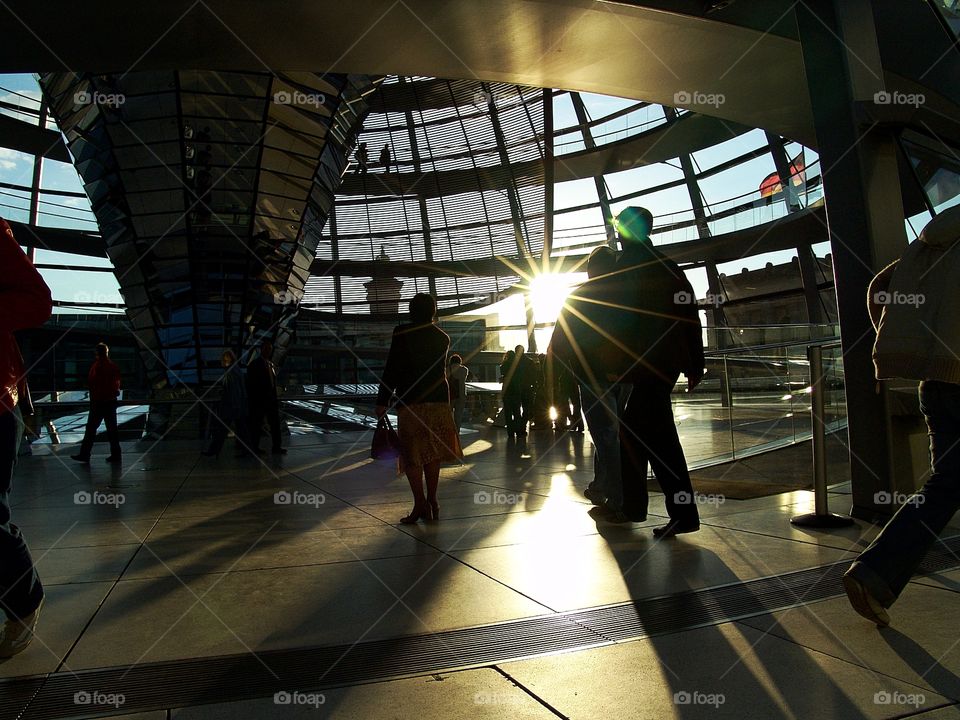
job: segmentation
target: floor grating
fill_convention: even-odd
[[[668,634],[758,615],[842,595],[840,578],[850,561],[844,561],[775,576],[615,605],[477,627],[336,646],[291,649],[232,656],[211,657],[52,674],[46,676],[0,680],[0,720],[30,720],[117,715],[110,696],[124,695],[122,713],[128,713],[266,697],[281,691],[307,691],[494,664],[544,654],[582,649],[650,636]],[[925,574],[960,567],[960,536],[945,540],[928,554],[920,570]],[[88,705],[75,703],[78,693],[95,693]]]

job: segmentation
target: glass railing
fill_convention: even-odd
[[[684,435],[684,421],[688,424],[687,435],[691,438],[688,460],[693,467],[737,459],[808,440],[811,436],[811,381],[807,350],[810,345],[836,343],[835,336],[759,346],[708,352],[706,356],[706,374],[700,386],[691,394],[680,383],[675,390],[675,415]],[[842,361],[838,348],[824,365],[830,367],[823,389],[827,407],[827,428],[829,433],[845,433],[846,416]]]
[[[821,346],[827,453],[830,485],[849,480],[846,462],[847,422],[843,361],[835,325],[771,327],[707,329],[712,342],[705,354],[705,375],[701,385],[689,393],[682,375],[673,392],[674,414],[689,465],[694,468],[731,461],[810,440],[812,391],[808,347]],[[375,382],[355,384],[325,384],[288,387],[281,393],[281,408],[292,434],[335,433],[368,429],[374,426]],[[216,393],[186,392],[164,399],[121,398],[121,421],[126,427],[125,440],[141,436],[164,437],[167,426],[177,426],[176,437],[198,437],[208,421],[208,407],[215,407]],[[87,410],[86,393],[78,392],[54,394],[34,392],[40,442],[76,442],[80,437]],[[493,423],[502,405],[499,382],[468,382],[467,427],[480,431]],[[469,362],[475,377],[481,377],[484,364],[496,367],[498,353],[480,353]],[[749,346],[741,342],[746,335],[762,341]]]

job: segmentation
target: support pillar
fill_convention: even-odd
[[[796,6],[796,16],[821,162],[844,360],[854,515],[863,519],[889,513],[889,507],[876,503],[875,494],[893,488],[890,424],[884,395],[877,392],[871,355],[874,336],[866,305],[866,290],[875,272],[900,255],[906,244],[893,132],[857,122],[856,102],[871,102],[875,92],[883,89],[883,77],[870,0],[809,0]]]

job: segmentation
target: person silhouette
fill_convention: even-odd
[[[391,153],[389,145],[386,143],[380,153],[379,160],[379,164],[384,168],[385,172],[390,173],[391,157]]]
[[[368,151],[366,142],[359,143],[359,145],[355,153],[355,160],[357,164],[357,168],[356,173],[359,175],[367,174],[368,166]]]

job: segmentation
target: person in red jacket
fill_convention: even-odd
[[[28,548],[18,527],[12,523],[10,502],[13,472],[23,426],[19,406],[21,382],[25,375],[23,362],[13,332],[43,324],[51,316],[52,306],[50,290],[16,241],[8,223],[0,218],[0,302],[4,310],[0,315],[0,608],[5,616],[5,622],[0,632],[0,658],[8,658],[24,650],[33,638],[43,602],[44,592]]]
[[[106,425],[111,453],[107,459],[107,463],[121,463],[121,451],[117,423],[117,400],[120,393],[121,381],[119,367],[109,359],[109,346],[100,342],[96,347],[96,359],[88,373],[88,385],[90,393],[90,411],[79,453],[70,457],[74,460],[85,463],[89,462],[92,447],[101,422]]]

